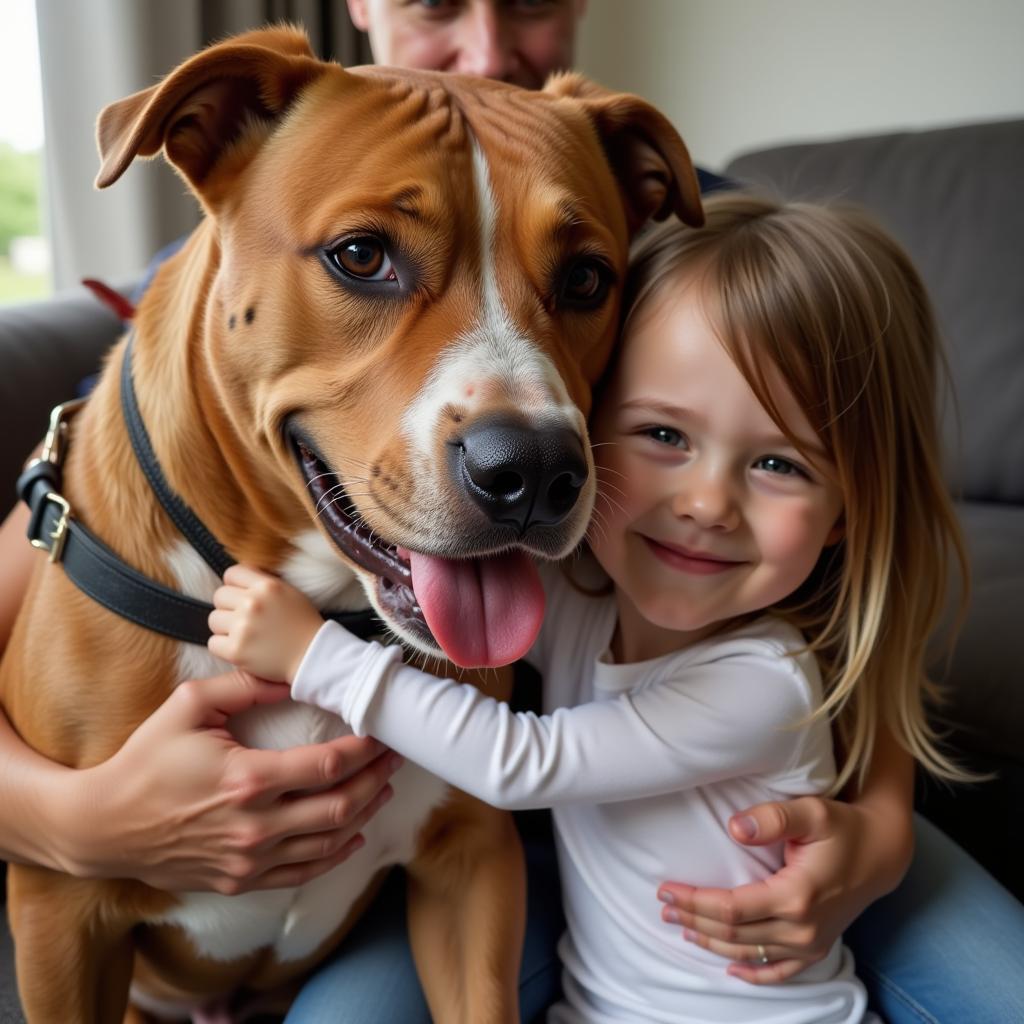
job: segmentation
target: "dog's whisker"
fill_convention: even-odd
[[[335,501],[337,497],[345,493],[343,486],[339,484],[331,488],[322,495],[317,503],[318,510],[327,507]]]
[[[307,489],[312,487],[313,484],[325,478],[330,477],[341,479],[340,474],[333,471],[327,471],[308,478],[306,483]]]
[[[600,501],[607,506],[623,515],[627,515],[626,509],[617,501],[613,498],[603,492],[600,497]],[[597,506],[595,506],[595,511],[597,511]]]
[[[599,492],[602,494],[607,494],[610,489],[621,496],[625,497],[625,491],[621,488],[613,484],[606,481],[601,481],[599,484]]]

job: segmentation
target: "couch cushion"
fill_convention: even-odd
[[[1024,766],[1024,644],[1020,644],[1021,610],[1024,606],[1024,507],[993,504],[963,503],[957,507],[968,545],[971,568],[971,592],[968,613],[957,636],[952,658],[937,662],[935,673],[948,687],[948,703],[935,718],[955,731],[957,746],[972,753],[982,753]]]
[[[4,914],[0,913],[0,1024],[24,1024],[24,1019],[20,1007],[15,978],[13,944]]]
[[[102,354],[121,333],[121,324],[115,315],[83,288],[48,300],[0,309],[0,438],[0,515],[4,515],[15,501],[14,483],[25,459],[43,438],[52,406],[74,397],[82,379],[97,370]]]
[[[946,415],[947,438],[954,453],[951,481],[968,500],[1024,503],[1024,430],[1020,425],[1024,403],[1024,203],[1019,195],[1024,167],[1024,119],[922,132],[865,137],[826,143],[787,146],[740,155],[725,168],[730,177],[768,189],[789,198],[843,200],[866,206],[907,249],[927,283],[949,348],[960,418],[959,444],[954,414]]]

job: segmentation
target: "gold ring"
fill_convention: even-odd
[[[761,944],[757,944],[756,948],[758,955],[758,959],[761,965],[766,965],[770,962],[766,952],[765,947]]]

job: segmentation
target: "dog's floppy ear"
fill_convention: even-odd
[[[303,31],[283,26],[246,33],[210,47],[180,65],[159,84],[110,105],[101,112],[97,126],[97,140],[102,164],[95,184],[102,189],[116,182],[136,156],[151,157],[163,148],[169,161],[175,165],[198,193],[225,150],[253,120],[273,122],[283,113],[302,89],[329,67],[315,58]]]
[[[674,213],[687,224],[700,227],[704,220],[697,177],[687,150],[677,131],[663,114],[642,98],[630,94],[611,92],[576,73],[555,75],[546,82],[544,91],[555,96],[572,98],[581,103],[595,125],[612,168],[622,187],[627,203],[627,215],[630,232],[634,233],[650,219],[661,220]]]

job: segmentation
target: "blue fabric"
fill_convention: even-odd
[[[914,862],[900,888],[868,909],[845,936],[856,957],[858,973],[868,988],[872,1008],[890,1024],[1003,1024],[1024,1020],[1024,972],[1021,967],[1024,944],[1024,907],[943,833],[919,816],[916,821],[917,847]],[[405,934],[404,876],[396,871],[362,921],[343,943],[338,955],[306,983],[285,1024],[430,1024]],[[553,847],[543,836],[526,838],[529,890],[529,916],[520,983],[522,1024],[540,1024],[545,1009],[560,993],[556,943],[564,927]]]
[[[915,821],[916,851],[910,871],[896,891],[871,906],[848,931],[845,937],[855,956],[858,974],[868,987],[872,1007],[891,1024],[1001,1024],[1024,1021],[1024,906],[946,835],[919,815]]]
[[[719,191],[737,188],[737,182],[698,166],[695,168],[699,186],[702,195],[707,195]]]

